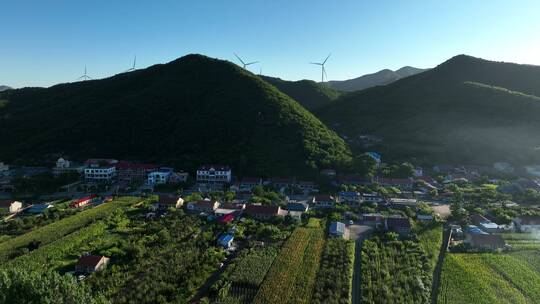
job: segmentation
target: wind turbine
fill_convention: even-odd
[[[133,71],[135,70],[136,62],[136,57],[137,59],[136,54],[133,61],[133,66],[129,69],[125,71],[128,72]]]
[[[87,75],[87,68],[85,64],[84,74],[80,77],[76,79],[78,80],[82,79],[84,80],[88,80],[93,79]]]
[[[242,63],[244,69],[246,69],[246,67],[253,64],[258,63],[258,61],[246,63],[235,53],[234,54],[238,60]]]
[[[324,79],[326,75],[325,64],[331,55],[331,52],[322,63],[311,62],[311,64],[317,65],[321,66],[321,82],[324,83]]]

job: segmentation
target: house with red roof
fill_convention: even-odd
[[[232,222],[235,218],[235,214],[234,213],[231,213],[220,216],[217,220],[217,221],[224,224]]]
[[[314,208],[330,208],[334,207],[336,200],[333,196],[329,195],[318,195],[314,196],[311,202],[311,207]]]
[[[130,183],[142,183],[146,181],[149,173],[158,169],[160,167],[154,164],[134,163],[122,161],[116,164],[116,169],[119,181],[122,181]]]
[[[179,208],[183,206],[184,201],[180,196],[172,195],[160,195],[158,199],[157,205],[156,205],[158,209],[165,210],[171,208]]]
[[[79,258],[78,262],[75,266],[75,271],[79,273],[83,273],[88,274],[105,269],[109,262],[110,258],[104,256],[96,255],[87,255]]]
[[[278,206],[272,205],[273,206],[257,205],[249,205],[245,208],[244,213],[247,215],[254,218],[262,220],[266,220],[271,218],[273,217],[285,215],[285,214],[282,209]]]
[[[91,195],[82,198],[76,199],[71,202],[70,207],[75,208],[80,208],[85,206],[91,203],[94,198],[96,198],[96,195]]]

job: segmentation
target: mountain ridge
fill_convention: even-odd
[[[329,86],[337,90],[348,92],[359,91],[372,87],[382,85],[386,85],[396,81],[405,77],[408,77],[428,70],[430,69],[421,69],[409,66],[405,66],[395,71],[388,69],[384,69],[374,73],[366,74],[356,78],[340,81],[331,81],[327,82]]]
[[[389,156],[404,159],[411,158],[433,163],[437,162],[481,164],[502,161],[517,163],[534,163],[540,161],[540,155],[533,147],[540,145],[540,123],[535,117],[540,117],[540,103],[534,97],[540,96],[540,67],[490,61],[465,55],[458,55],[428,71],[404,78],[385,86],[373,87],[362,91],[349,93],[328,106],[316,112],[320,118],[339,133],[347,135],[355,149],[361,149],[362,144],[355,140],[362,134],[372,134],[384,139],[382,144],[376,148]]]
[[[47,88],[20,89],[3,92],[0,98],[9,101],[0,111],[0,137],[6,145],[0,146],[0,158],[10,160],[23,158],[39,160],[46,155],[71,154],[77,158],[108,157],[169,163],[187,170],[208,162],[229,164],[239,173],[265,175],[297,175],[310,174],[323,167],[344,165],[350,160],[350,152],[346,144],[314,116],[295,101],[258,77],[231,63],[195,54],[191,54],[164,64],[158,64],[145,69],[117,75],[104,79],[62,84]]]

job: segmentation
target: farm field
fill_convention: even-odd
[[[217,290],[218,298],[214,302],[223,303],[251,303],[268,270],[279,252],[279,248],[272,246],[266,247],[252,248],[241,253],[229,267],[218,285]]]
[[[53,225],[62,228],[56,238],[34,250],[8,260],[3,266],[10,269],[30,270],[44,273],[57,272],[61,274],[72,272],[79,257],[87,253],[109,256],[112,262],[105,270],[90,276],[83,281],[84,287],[91,289],[94,294],[103,296],[114,303],[183,303],[188,301],[218,267],[224,256],[223,251],[215,246],[215,235],[220,233],[223,228],[213,225],[208,226],[204,232],[200,229],[204,224],[198,217],[187,215],[181,210],[169,210],[167,216],[154,220],[145,220],[146,207],[132,205],[140,200],[128,198],[82,212],[66,219],[66,221],[95,210],[108,210],[108,215],[97,216],[91,212],[92,221],[85,221],[85,226],[74,225],[68,226],[63,220],[28,233],[34,234]],[[108,206],[117,206],[113,209],[100,209]]]
[[[127,197],[123,197],[106,204],[80,212],[74,215],[52,223],[31,231],[27,233],[10,239],[0,243],[0,263],[5,262],[11,259],[26,253],[25,248],[30,242],[35,241],[45,245],[55,241],[93,222],[104,218],[111,214],[115,209],[126,207],[140,201],[140,198]]]
[[[540,249],[540,242],[530,234],[510,233],[502,235],[512,247],[513,251],[502,253],[450,253],[446,255],[442,271],[438,302],[442,304],[451,303],[540,303],[540,255],[538,249]]]
[[[315,289],[312,303],[350,303],[351,299],[352,277],[353,273],[355,242],[342,239],[328,239],[323,252],[321,266],[317,275],[317,281],[315,285]]]
[[[269,304],[274,303],[310,303],[317,274],[319,267],[319,262],[324,246],[324,231],[320,224],[315,221],[311,221],[308,227],[300,227],[295,230],[283,246],[279,254],[273,263],[260,287],[254,299],[253,303]]]
[[[389,239],[388,235],[378,236],[363,242],[361,261],[362,268],[361,292],[362,302],[367,303],[430,303],[432,279],[438,253],[442,239],[442,229],[440,224],[433,224],[417,227],[416,233],[418,241]]]

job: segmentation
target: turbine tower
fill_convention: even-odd
[[[136,54],[133,61],[133,66],[129,69],[125,71],[128,72],[133,71],[135,70],[136,62],[136,57],[137,59]]]
[[[322,63],[312,62],[310,63],[312,64],[321,66],[321,82],[324,83],[324,78],[327,77],[325,68],[325,64],[331,55],[331,52]]]
[[[76,79],[78,80],[83,79],[84,82],[84,80],[88,80],[93,79],[87,75],[87,68],[85,64],[84,74],[80,77]]]
[[[258,63],[258,61],[246,63],[235,53],[234,54],[238,60],[242,63],[244,69],[246,69],[246,67],[253,64]]]

